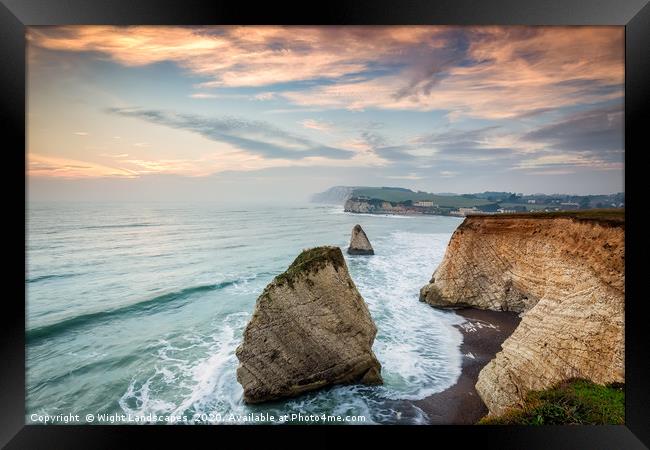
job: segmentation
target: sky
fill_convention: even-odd
[[[594,194],[624,191],[624,27],[537,27],[379,26],[277,27],[273,26],[145,27],[59,26],[27,28],[27,171],[29,200],[127,201],[132,200],[189,200],[286,202],[307,200],[310,195],[336,185],[396,186],[431,192],[467,193],[487,191]]]

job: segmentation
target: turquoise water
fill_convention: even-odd
[[[183,415],[196,424],[207,416],[225,424],[228,414],[246,415],[252,413],[361,415],[367,423],[427,423],[427,416],[411,403],[451,386],[461,373],[461,334],[452,326],[464,321],[454,313],[438,311],[418,301],[418,289],[427,282],[444,255],[445,248],[460,219],[448,217],[396,217],[347,214],[337,206],[309,205],[297,207],[227,207],[211,204],[135,204],[32,203],[28,206],[27,287],[27,422],[33,413],[54,415],[85,414]],[[237,362],[234,353],[258,296],[273,277],[284,271],[303,248],[327,244],[346,248],[353,225],[361,223],[375,248],[376,256],[345,256],[352,278],[367,303],[379,331],[373,348],[382,365],[383,386],[341,386],[270,404],[249,406],[242,403],[242,390],[235,377]]]

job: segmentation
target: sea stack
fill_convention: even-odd
[[[305,250],[300,254],[285,272],[277,276],[265,289],[257,300],[253,315],[244,332],[243,341],[235,353],[240,362],[237,372],[237,379],[244,389],[244,402],[258,403],[286,397],[291,397],[330,385],[359,383],[368,384],[382,384],[380,364],[372,351],[372,346],[377,330],[366,304],[350,277],[342,252],[338,247],[324,246]]]
[[[358,223],[353,229],[351,236],[350,244],[348,248],[347,253],[353,255],[373,255],[374,251],[368,239],[366,234],[362,228]]]

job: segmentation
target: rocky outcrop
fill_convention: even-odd
[[[244,389],[244,400],[249,403],[257,403],[280,398],[293,396],[329,385],[354,383],[381,384],[380,365],[371,348],[377,331],[366,305],[349,275],[341,250],[337,247],[317,247],[302,252],[285,272],[274,279],[258,298],[253,315],[245,330],[242,344],[235,351],[240,362],[237,372],[237,379]]]
[[[362,228],[358,223],[353,228],[351,235],[351,240],[347,252],[352,255],[373,255],[374,251],[372,246],[369,241],[366,234]]]
[[[347,200],[344,205],[344,212],[371,214],[411,215],[423,214],[422,208],[410,207],[400,203],[396,203],[375,199],[366,200],[353,197]]]
[[[624,381],[624,221],[620,218],[587,218],[566,216],[548,217],[540,214],[517,216],[474,216],[466,218],[452,236],[444,258],[429,284],[421,289],[421,300],[437,307],[469,306],[494,310],[521,312],[522,320],[519,326],[503,344],[502,349],[480,372],[476,388],[491,414],[502,414],[507,407],[521,405],[527,391],[544,389],[560,381],[571,378],[586,378],[601,384]]]

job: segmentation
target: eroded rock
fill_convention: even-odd
[[[327,246],[304,250],[284,273],[276,277],[265,289],[257,301],[253,315],[245,330],[242,344],[235,351],[240,362],[237,372],[237,379],[244,389],[244,400],[249,403],[256,403],[293,396],[329,385],[354,383],[381,384],[380,365],[371,349],[377,330],[366,304],[350,277],[341,249]]]
[[[353,227],[351,237],[350,244],[347,250],[348,254],[357,255],[373,255],[374,251],[364,231],[361,226],[358,224]]]
[[[533,218],[519,217],[477,216],[467,217],[452,236],[445,255],[430,283],[422,288],[420,299],[434,306],[443,308],[464,306],[519,312],[522,317],[520,325],[502,345],[502,351],[480,371],[476,389],[492,414],[502,414],[507,407],[520,405],[527,391],[545,389],[560,381],[570,378],[586,378],[601,384],[624,381],[624,222],[581,220],[564,217],[545,218],[541,216]]]

